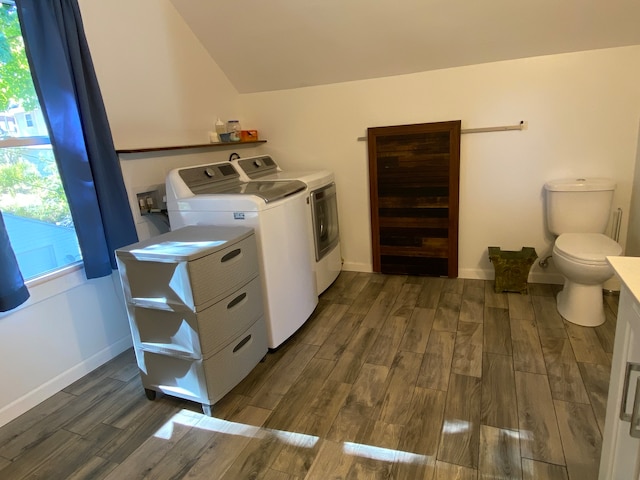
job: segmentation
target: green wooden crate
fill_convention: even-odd
[[[493,263],[495,271],[495,293],[508,292],[518,292],[523,294],[527,294],[528,276],[531,267],[538,257],[534,248],[530,247],[524,247],[519,251],[503,251],[498,247],[488,247],[490,261]]]

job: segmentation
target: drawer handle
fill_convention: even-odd
[[[632,372],[640,372],[640,364],[638,363],[627,362],[622,393],[619,419],[625,421],[631,421],[634,411],[628,413],[628,403],[629,391],[632,384]],[[635,377],[636,379],[640,378],[637,374]],[[635,403],[634,405],[634,409],[635,411]]]
[[[221,259],[221,263],[223,263],[231,260],[237,256],[241,253],[241,249],[236,249],[224,255]]]
[[[234,347],[233,352],[234,354],[249,342],[252,336],[250,333],[249,335],[242,340]]]
[[[631,437],[640,438],[640,403],[639,399],[640,395],[640,380],[637,380],[636,383],[635,393],[633,406],[631,418],[630,423],[630,429],[629,433]]]
[[[245,299],[247,295],[246,292],[244,292],[230,302],[227,306],[227,309],[231,309],[235,306],[237,305]]]

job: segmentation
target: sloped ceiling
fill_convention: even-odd
[[[240,93],[276,90],[373,78],[534,56],[640,44],[640,0],[277,0],[241,2],[210,0],[172,0],[173,5]]]

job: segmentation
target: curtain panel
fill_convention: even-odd
[[[2,212],[0,212],[0,268],[2,273],[0,275],[0,312],[5,312],[15,308],[23,303],[28,299],[30,295],[24,283],[23,278],[19,269],[15,255],[10,243],[8,235],[6,231]]]
[[[81,249],[87,278],[95,278],[111,274],[116,265],[114,250],[137,241],[137,236],[119,163],[85,35],[77,0],[16,0],[27,56],[63,184]]]

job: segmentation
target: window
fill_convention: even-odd
[[[74,227],[44,120],[33,85],[25,52],[17,13],[12,1],[1,0],[0,5],[0,206],[10,240],[23,276],[27,280],[32,279],[81,261],[81,255]]]

